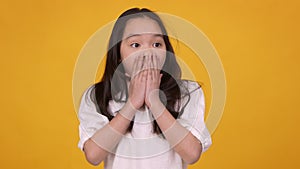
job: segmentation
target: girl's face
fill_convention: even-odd
[[[144,57],[150,57],[157,58],[158,69],[161,69],[164,63],[166,56],[166,47],[163,39],[162,32],[157,22],[149,18],[145,17],[143,18],[135,18],[128,20],[125,28],[121,44],[120,51],[122,62],[124,66],[126,74],[131,77],[132,72],[136,59],[140,59]],[[150,65],[149,60],[144,59],[144,65]]]

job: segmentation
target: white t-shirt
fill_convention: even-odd
[[[166,139],[165,139],[160,135],[153,133],[153,118],[148,108],[136,112],[134,120],[135,121],[131,132],[128,132],[121,140],[113,153],[109,154],[104,161],[105,169],[182,169],[186,169],[187,165],[175,151],[170,146]],[[181,115],[177,120],[180,124],[189,130],[200,142],[203,148],[202,152],[205,152],[209,147],[212,144],[210,134],[207,129],[204,120],[205,104],[203,91],[196,82],[188,81],[183,81],[183,85],[185,85],[190,94],[190,98]],[[80,122],[79,129],[80,140],[78,146],[82,151],[84,142],[94,135],[94,133],[109,122],[108,118],[100,113],[95,103],[94,85],[91,85],[84,93],[81,100],[78,116]],[[109,109],[115,115],[122,108],[125,103],[123,102],[118,102],[111,100],[109,103]],[[189,97],[183,97],[181,103],[183,104]]]

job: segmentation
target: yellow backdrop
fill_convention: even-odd
[[[0,68],[1,82],[1,122],[0,133],[1,157],[0,168],[15,169],[25,168],[32,169],[82,169],[95,168],[88,164],[84,158],[83,153],[77,148],[78,136],[78,122],[73,105],[72,94],[72,79],[75,63],[81,49],[89,37],[100,27],[113,20],[122,12],[131,7],[147,7],[153,10],[172,14],[186,19],[198,27],[205,33],[215,46],[221,58],[225,71],[227,83],[227,98],[223,117],[217,129],[212,135],[213,145],[201,158],[198,162],[188,168],[219,169],[226,168],[231,169],[300,168],[299,157],[300,148],[299,123],[299,103],[300,85],[299,52],[300,24],[299,1],[255,0],[250,1],[234,0],[189,1],[157,1],[153,0],[133,1],[120,1],[116,0],[106,1],[68,1],[15,1],[1,0],[0,15],[1,64]],[[208,94],[206,99],[209,100],[209,79],[203,74],[203,81],[206,86],[205,90]]]

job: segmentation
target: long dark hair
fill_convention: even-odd
[[[109,112],[108,106],[110,100],[114,100],[120,102],[124,102],[128,99],[128,94],[125,73],[124,69],[121,62],[120,48],[125,27],[128,20],[134,18],[142,17],[146,17],[151,19],[157,22],[161,29],[166,47],[166,59],[161,72],[163,75],[161,81],[160,88],[164,93],[165,97],[159,96],[164,100],[166,107],[175,119],[179,117],[180,113],[180,106],[181,90],[179,85],[181,77],[181,70],[175,58],[174,51],[169,39],[167,32],[159,16],[150,10],[145,8],[140,9],[138,8],[133,8],[128,10],[121,14],[115,23],[110,37],[107,54],[106,55],[106,65],[104,73],[101,81],[95,84],[95,94],[97,105],[99,109],[99,113],[105,116],[110,120],[114,117],[111,112]],[[153,131],[156,133],[162,133],[156,121],[154,121],[153,126]],[[132,121],[127,131],[131,131],[133,126],[134,121]],[[111,82],[114,77],[114,83]],[[126,98],[125,101],[121,99]]]

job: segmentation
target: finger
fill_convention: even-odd
[[[147,84],[151,79],[151,55],[148,55],[147,58],[147,62],[146,60],[147,64]]]
[[[147,69],[150,70],[151,68],[151,55],[150,53],[147,57],[147,62],[146,60],[147,64]]]
[[[142,63],[141,67],[141,71],[143,71],[147,69],[147,56],[145,55],[142,56],[141,65]]]
[[[148,72],[147,76],[147,80],[151,80],[151,53],[149,56],[148,54],[147,61],[148,69],[147,67]]]
[[[150,56],[149,65],[150,63],[150,68],[153,69],[153,54],[151,54]]]
[[[159,84],[160,84],[163,74],[160,74]]]
[[[142,61],[142,66],[141,70],[139,74],[139,79],[143,82],[145,82],[147,79],[147,72],[148,74],[147,69],[147,62],[146,64],[147,60],[147,56],[144,55],[141,60],[142,60],[141,63]]]
[[[147,70],[143,70],[143,71],[139,73],[138,78],[140,82],[143,82],[139,85],[144,85],[145,84],[147,80],[147,75],[148,77],[147,73],[148,74]]]
[[[151,55],[152,59],[150,65],[151,63],[151,80],[154,80],[155,76],[155,69],[154,65],[153,61],[154,63],[154,59],[153,55]]]
[[[153,65],[155,69],[158,69],[158,62],[157,64],[158,60],[157,62],[158,58],[157,55],[154,55],[153,62],[154,65]]]
[[[134,60],[132,72],[131,75],[133,80],[134,75],[135,76],[138,69],[138,58],[137,56]]]
[[[158,66],[158,57],[159,56],[155,55],[153,61],[153,65],[155,68],[155,77],[158,78],[159,78],[160,70]]]
[[[149,66],[149,62],[148,64],[149,60],[149,59],[148,55],[144,55],[145,59],[144,57],[144,69],[142,70],[148,70]]]
[[[137,66],[136,64],[137,68],[136,66],[135,76],[140,74],[143,70],[142,71],[143,67],[143,58],[144,60],[143,56],[137,56]]]
[[[141,62],[141,57],[137,56],[135,56],[135,58],[134,63],[135,61],[134,66],[134,70],[132,74],[134,75],[132,76],[134,76],[138,75],[141,69],[142,61]]]

